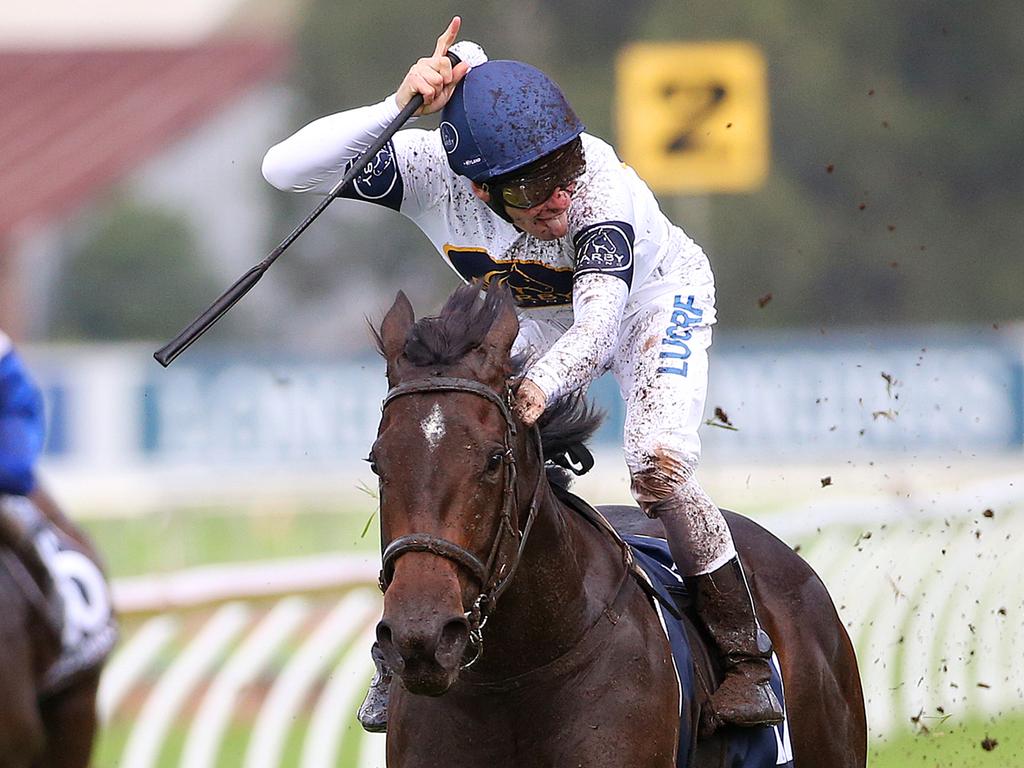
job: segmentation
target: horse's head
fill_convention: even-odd
[[[508,403],[513,364],[509,354],[519,327],[509,292],[502,286],[491,287],[483,300],[477,286],[466,286],[454,292],[439,316],[415,320],[411,305],[401,292],[384,319],[378,336],[380,350],[386,359],[389,389],[378,434],[369,459],[379,478],[383,556],[384,613],[376,634],[387,660],[410,692],[437,696],[449,689],[466,660],[473,657],[481,622],[518,563],[520,531],[527,521],[520,519],[520,499],[529,504],[533,482],[520,494],[522,468],[515,465],[531,433],[513,422]]]

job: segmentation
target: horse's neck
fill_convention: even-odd
[[[477,667],[482,674],[501,678],[514,676],[544,665],[570,651],[579,641],[615,596],[622,577],[623,566],[613,544],[580,517],[560,503],[544,480],[538,516],[517,572],[484,631],[485,652]]]

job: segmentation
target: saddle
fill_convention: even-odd
[[[681,711],[677,768],[692,766],[729,766],[733,768],[766,768],[779,765],[792,766],[787,721],[781,725],[752,728],[725,727],[718,730],[711,737],[698,740],[698,730],[701,714],[722,678],[722,670],[715,652],[693,611],[692,598],[676,568],[665,539],[643,535],[622,535],[599,511],[584,500],[560,486],[552,485],[555,496],[601,531],[613,538],[624,550],[627,567],[657,613],[669,641],[679,680],[684,704],[689,702],[689,708]],[[771,684],[780,702],[784,701],[781,674],[778,662],[773,655]]]
[[[114,648],[118,634],[108,587],[105,578],[96,563],[84,553],[79,545],[50,522],[27,497],[0,495],[0,568],[6,571],[50,634],[59,650],[58,658],[46,669],[40,684],[40,696],[52,695],[66,688],[79,674],[99,667]]]

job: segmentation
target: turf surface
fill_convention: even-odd
[[[379,547],[379,532],[374,502],[369,498],[364,508],[357,512],[313,507],[299,508],[256,514],[245,514],[229,509],[199,509],[177,510],[132,518],[85,520],[81,524],[92,537],[105,558],[111,575],[117,577],[159,573],[208,564],[291,558],[335,552],[373,551]]]

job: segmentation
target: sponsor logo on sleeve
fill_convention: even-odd
[[[398,176],[397,164],[395,159],[393,143],[388,142],[374,157],[353,180],[354,189],[358,196],[367,200],[380,200],[384,198],[394,189]]]
[[[633,271],[633,253],[634,233],[632,227],[624,222],[606,222],[589,227],[577,234],[574,240],[576,251],[576,266],[575,275],[594,273],[610,274],[620,278],[630,285]]]
[[[398,164],[398,159],[393,142],[388,141],[366,165],[362,167],[356,177],[341,190],[340,196],[347,199],[364,200],[399,211],[403,200],[404,187]]]

